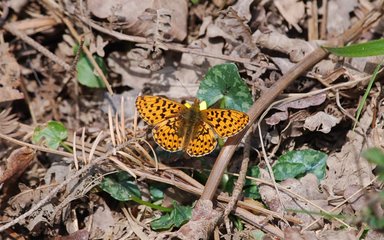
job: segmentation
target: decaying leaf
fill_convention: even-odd
[[[273,107],[273,109],[277,109],[281,111],[283,111],[272,114],[272,116],[266,119],[267,124],[271,125],[275,125],[282,121],[286,120],[288,117],[288,110],[289,108],[298,109],[303,109],[307,108],[311,106],[317,106],[323,103],[326,99],[326,94],[318,94],[316,95],[297,100],[286,103],[283,103]]]
[[[294,26],[297,31],[301,32],[302,30],[298,24],[301,19],[303,19],[305,11],[305,6],[304,2],[295,0],[276,0],[278,1],[274,1],[275,7],[276,6],[282,15],[285,19],[290,25]]]
[[[20,69],[19,65],[14,57],[10,52],[9,54],[8,44],[4,43],[0,45],[0,103],[24,98],[24,95],[16,89],[20,84]]]
[[[259,184],[259,190],[262,197],[263,201],[271,210],[282,213],[288,209],[289,209],[288,214],[290,212],[298,218],[305,224],[309,224],[315,219],[321,219],[321,214],[312,214],[315,212],[320,212],[320,210],[307,202],[293,197],[282,191],[277,195],[274,186]],[[327,195],[321,192],[318,187],[319,183],[317,177],[313,174],[308,174],[299,180],[295,179],[288,179],[280,183],[280,185],[285,187],[316,204],[316,205],[328,210],[332,207],[328,206]],[[262,178],[269,178],[269,174],[264,170],[261,170]],[[318,224],[313,228],[317,228],[321,227],[323,222],[320,220]],[[280,199],[281,199],[282,203],[281,205]]]
[[[347,142],[340,151],[330,155],[327,161],[328,168],[333,170],[327,172],[327,176],[322,182],[323,188],[332,196],[337,195],[342,196],[349,185],[350,186],[355,185],[361,187],[369,183],[374,177],[372,171],[374,166],[365,159],[361,157],[361,152],[367,148],[367,143],[364,137],[372,121],[372,112],[368,109],[363,115],[357,128],[353,131],[351,130],[347,135]]]
[[[29,165],[32,160],[33,160],[35,156],[35,151],[32,149],[27,147],[23,147],[13,151],[9,157],[8,157],[5,171],[0,175],[0,184],[10,180],[13,179],[15,182],[19,176],[23,174],[23,173]]]
[[[133,34],[136,36],[151,37],[159,31],[164,31],[164,26],[169,25],[169,29],[166,30],[171,39],[175,39],[177,41],[182,41],[186,36],[187,24],[188,2],[185,0],[161,0],[157,1],[147,0],[141,0],[139,5],[135,0],[87,0],[88,7],[92,14],[97,17],[103,19],[108,19],[113,22],[123,24],[122,28],[129,34]],[[170,15],[167,23],[163,24],[164,15],[161,16],[165,9]],[[149,16],[148,11],[155,14],[150,15]]]
[[[332,127],[336,126],[341,120],[341,119],[326,113],[322,111],[320,111],[321,112],[317,112],[315,115],[309,116],[309,117],[305,119],[304,126],[307,129],[311,131],[319,131],[324,133],[328,133],[331,131]]]

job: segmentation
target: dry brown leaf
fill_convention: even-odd
[[[298,109],[304,109],[313,106],[317,106],[323,104],[326,99],[326,94],[319,94],[293,101],[286,103],[279,104],[273,107],[273,109],[277,109],[283,112],[277,112],[273,114],[268,118],[266,118],[266,123],[270,125],[275,125],[279,123],[281,121],[287,120],[288,118],[288,110],[289,108]]]
[[[90,238],[93,239],[106,239],[113,235],[113,229],[116,223],[112,213],[110,209],[106,203],[102,200],[100,199],[102,205],[101,205],[96,209],[94,213],[89,216],[92,220],[92,223],[90,223]]]
[[[323,188],[332,196],[343,196],[348,186],[359,186],[361,187],[369,183],[374,177],[372,171],[374,166],[361,156],[362,151],[367,148],[367,142],[364,136],[369,128],[372,121],[372,111],[368,108],[366,112],[362,116],[359,124],[355,131],[349,131],[347,135],[347,141],[340,151],[332,154],[328,157],[327,164],[329,171],[327,171],[326,177],[322,182]],[[369,135],[368,140],[371,139]]]
[[[54,238],[54,240],[88,240],[89,238],[89,232],[85,229],[81,229],[83,230],[79,230],[66,236],[59,236]]]
[[[6,168],[4,172],[0,175],[0,184],[11,180],[16,181],[19,176],[21,176],[35,156],[35,153],[33,149],[27,147],[23,147],[15,150],[11,153],[7,160]]]
[[[306,202],[291,196],[282,191],[277,195],[274,187],[272,186],[261,184],[259,187],[260,194],[264,202],[270,210],[282,213],[286,212],[287,209],[292,210],[291,214],[293,214],[303,222],[303,224],[309,224],[315,219],[320,219],[319,223],[312,227],[315,228],[319,228],[323,223],[321,214],[311,214],[314,212],[320,212],[320,210]],[[280,183],[280,185],[289,189],[299,195],[307,199],[326,210],[332,208],[328,206],[327,196],[319,190],[318,186],[319,184],[317,177],[313,174],[307,174],[299,180],[295,179],[288,179]],[[266,178],[269,179],[269,174],[265,170],[261,170],[262,178]],[[283,209],[279,199],[279,195],[283,205],[286,209]]]
[[[20,67],[13,55],[9,53],[8,44],[4,43],[0,45],[0,103],[8,101],[11,101],[24,98],[24,95],[16,89],[20,84]]]
[[[274,31],[266,32],[268,33],[263,33],[258,30],[252,36],[254,41],[258,46],[287,54],[291,62],[297,62],[303,59],[304,57],[315,49],[315,46],[311,43],[308,42],[301,39],[293,39],[289,38],[285,35]]]
[[[316,235],[314,231],[306,231],[303,233],[302,234],[299,228],[297,228],[289,227],[284,229],[284,239],[287,240],[310,240],[317,239]]]
[[[328,15],[327,22],[326,27],[327,25],[327,31],[330,37],[336,36],[342,33],[349,28],[350,24],[351,24],[350,17],[350,13],[356,8],[358,4],[358,0],[334,0],[328,2]]]
[[[302,30],[298,24],[301,19],[303,19],[305,11],[305,5],[303,1],[293,0],[277,0],[273,1],[274,4],[277,8],[286,21],[295,28],[298,32],[302,32]]]
[[[340,116],[339,118],[321,111],[313,115],[306,118],[304,124],[304,128],[305,128],[311,131],[319,131],[324,133],[328,133],[331,131],[332,127],[336,126],[340,122],[342,118]]]
[[[169,25],[166,34],[169,34],[170,39],[174,39],[178,41],[183,41],[187,34],[187,24],[188,2],[185,0],[141,0],[139,5],[135,0],[87,0],[88,7],[92,14],[99,18],[104,19],[108,18],[112,22],[124,24],[122,27],[127,33],[137,36],[149,37],[155,35],[164,30]],[[164,16],[169,14],[164,14],[165,11],[170,14],[170,18],[164,24]],[[158,17],[162,15],[161,19]]]

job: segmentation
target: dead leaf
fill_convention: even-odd
[[[4,44],[0,44],[0,103],[2,102],[11,101],[24,98],[24,95],[16,89],[20,84],[20,77],[21,77],[19,65],[13,55],[9,53],[9,47],[7,43],[2,43]]]
[[[341,121],[341,117],[338,118],[322,111],[320,111],[313,115],[306,118],[304,124],[304,128],[305,128],[311,131],[319,131],[324,133],[328,133],[331,131],[332,127],[336,126]]]
[[[298,24],[301,19],[303,19],[305,11],[305,5],[303,1],[293,0],[277,0],[273,2],[274,4],[277,8],[286,21],[295,28],[298,32],[302,32],[302,30]]]
[[[135,0],[88,0],[87,2],[89,11],[95,16],[102,19],[108,18],[110,21],[121,24],[125,24],[121,27],[129,34],[137,36],[149,37],[158,34],[157,29],[163,31],[165,27],[169,25],[169,31],[166,33],[170,35],[170,38],[179,41],[183,41],[187,34],[187,24],[188,2],[185,0],[158,0],[154,1],[150,0],[141,0],[139,5]],[[163,14],[164,17],[164,11],[168,12],[170,17],[168,22],[162,22],[165,18],[160,19],[159,16]],[[150,16],[146,13],[150,9],[156,13]]]
[[[333,37],[338,35],[342,33],[349,28],[350,24],[351,24],[350,19],[350,14],[358,5],[358,1],[356,0],[336,0],[332,1],[328,1],[328,12],[327,25],[326,23],[328,35],[329,37]]]
[[[19,176],[21,176],[35,156],[35,153],[33,149],[27,147],[23,147],[15,150],[11,153],[7,160],[6,168],[2,175],[0,177],[0,184],[10,180],[15,181],[17,180]]]
[[[317,106],[323,104],[326,99],[326,94],[319,94],[312,96],[293,101],[287,102],[289,103],[284,103],[274,106],[273,109],[277,109],[283,112],[278,112],[274,113],[271,117],[267,118],[266,119],[266,123],[270,125],[275,125],[279,123],[281,121],[288,119],[288,110],[289,108],[298,109],[303,109],[307,108],[311,106]]]
[[[89,232],[85,229],[81,229],[83,230],[79,230],[66,236],[59,236],[54,238],[54,240],[88,240],[89,238]]]
[[[320,210],[307,202],[293,197],[282,191],[277,195],[274,187],[272,186],[261,184],[259,187],[260,194],[264,202],[270,210],[282,213],[286,212],[286,208],[292,210],[291,214],[300,219],[305,224],[310,224],[314,219],[319,219],[319,222],[312,229],[320,228],[323,223],[321,214],[311,214],[314,212],[320,212]],[[321,192],[318,187],[319,183],[317,177],[313,174],[307,174],[299,180],[295,179],[288,179],[280,183],[280,185],[289,189],[299,195],[307,199],[326,210],[328,210],[332,207],[328,206],[327,195]],[[262,178],[266,178],[269,179],[269,174],[265,170],[261,170]],[[283,203],[284,209],[281,208]],[[280,202],[281,199],[282,204]]]
[[[372,121],[372,112],[368,107],[367,110],[362,116],[359,124],[355,131],[349,131],[347,135],[347,141],[340,151],[332,154],[328,157],[327,164],[329,171],[327,171],[326,177],[321,183],[324,189],[332,196],[343,196],[348,186],[359,186],[361,187],[369,183],[374,177],[372,171],[374,166],[361,156],[362,151],[367,148],[367,143],[363,135],[365,134],[369,128]]]
[[[303,233],[302,234],[299,228],[289,227],[284,229],[284,239],[287,240],[310,240],[317,239],[316,235],[314,231],[306,231]]]
[[[293,39],[289,38],[285,35],[274,31],[263,33],[260,31],[256,31],[252,36],[255,43],[262,48],[266,48],[272,50],[284,53],[288,55],[291,62],[297,62],[301,60],[308,54],[314,50],[316,46],[312,45],[312,43],[299,39]]]

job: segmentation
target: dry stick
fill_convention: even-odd
[[[231,212],[236,204],[241,193],[244,185],[248,167],[251,147],[250,146],[251,142],[250,133],[249,131],[246,135],[245,139],[244,156],[241,165],[241,167],[237,181],[236,181],[232,196],[224,211],[224,218],[226,223],[229,222],[228,216]],[[227,227],[227,234],[230,234],[230,230],[229,226],[225,226]]]
[[[3,27],[3,28],[14,35],[18,37],[29,45],[34,48],[45,56],[61,66],[66,70],[69,71],[71,68],[71,66],[58,57],[43,46],[31,38],[21,31],[16,28],[13,24],[8,24],[4,26]]]
[[[251,123],[255,122],[262,113],[284,89],[285,89],[298,77],[305,71],[317,63],[329,54],[327,51],[320,47],[319,47],[308,55],[301,61],[292,68],[274,85],[261,96],[252,106],[248,113]],[[237,146],[240,142],[246,132],[249,128],[251,124],[247,124],[249,125],[240,133],[232,137],[228,138],[217,159],[213,167],[210,175],[208,179],[202,195],[200,199],[203,200],[212,200],[215,194],[221,178]],[[373,10],[364,19],[356,23],[340,37],[343,43],[346,43],[351,41],[377,20],[382,14],[379,10]]]
[[[94,166],[106,159],[111,155],[113,154],[114,150],[111,150],[97,158],[89,164],[85,166],[74,174],[70,176],[56,187],[49,192],[47,196],[46,196],[35,205],[28,210],[28,211],[21,215],[4,225],[0,226],[0,232],[1,232],[11,227],[32,214],[45,204],[53,197],[65,186],[71,182],[73,180],[78,177],[82,174],[88,171]],[[130,141],[127,142],[117,147],[116,150],[119,150],[127,146],[130,142]]]

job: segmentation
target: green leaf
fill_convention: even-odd
[[[131,198],[141,198],[141,193],[133,179],[127,172],[122,171],[117,173],[116,173],[106,176],[100,184],[100,188],[111,195],[114,198],[119,201],[128,201],[133,199]]]
[[[154,230],[160,230],[169,229],[174,226],[179,227],[183,225],[185,223],[191,218],[192,214],[192,207],[188,206],[181,206],[175,202],[173,202],[174,208],[170,214],[166,214],[159,218],[151,222],[151,228]]]
[[[245,182],[243,189],[244,196],[250,198],[255,199],[259,199],[261,198],[258,187],[255,182],[249,179],[246,179]],[[236,177],[232,175],[224,174],[222,178],[221,187],[222,188],[224,192],[232,193],[236,180],[237,182],[237,177]],[[260,174],[260,172],[259,167],[255,165],[248,168],[247,172],[247,176],[258,178]]]
[[[77,78],[80,83],[88,87],[95,88],[105,88],[105,84],[99,76],[95,74],[94,68],[93,66],[85,54],[81,53],[78,61],[76,65],[77,74]],[[93,56],[96,62],[103,72],[105,74],[107,73],[106,66],[103,59],[99,56],[95,54]]]
[[[172,217],[168,213],[151,222],[151,228],[154,230],[161,230],[170,229],[174,224],[172,220]]]
[[[364,151],[362,156],[368,160],[369,161],[375,164],[382,166],[384,166],[384,152],[379,148],[371,148]]]
[[[50,121],[44,126],[43,127],[39,126],[34,129],[34,132],[32,137],[32,141],[34,144],[38,144],[44,137],[45,141],[44,142],[47,147],[52,149],[56,149],[58,148],[60,144],[62,144],[64,140],[66,140],[68,135],[67,130],[64,125],[60,122],[54,121]]]
[[[161,183],[160,183],[155,182],[150,184],[149,189],[152,201],[156,201],[161,200],[164,198],[164,193],[165,189],[169,187],[169,185]]]
[[[244,193],[244,196],[249,198],[256,199],[261,199],[261,196],[259,192],[259,188],[258,187],[254,181],[250,179],[246,179],[246,181],[243,189]],[[254,178],[258,178],[260,175],[260,170],[258,166],[251,166],[248,170],[246,175]]]
[[[291,151],[279,157],[278,161],[273,167],[273,172],[276,180],[281,181],[290,178],[300,177],[307,173],[312,173],[316,175],[318,179],[323,179],[325,175],[326,161],[328,156],[322,152],[310,149],[306,149],[308,150]]]
[[[173,203],[174,207],[174,211],[171,212],[171,216],[176,227],[180,227],[190,219],[192,215],[192,208],[189,206],[181,206],[175,202]]]
[[[224,108],[234,109],[245,112],[248,111],[253,102],[248,86],[244,82],[240,76],[237,68],[235,64],[229,63],[217,65],[208,70],[208,71],[204,78],[200,84],[197,96],[201,101],[206,101],[208,106],[212,105],[219,101],[220,101],[220,106]]]
[[[338,48],[334,48],[324,47],[325,48],[332,53],[339,56],[348,57],[363,57],[374,56],[383,55],[384,53],[384,39],[378,39],[380,40],[375,40],[364,43],[355,44],[343,47]]]

